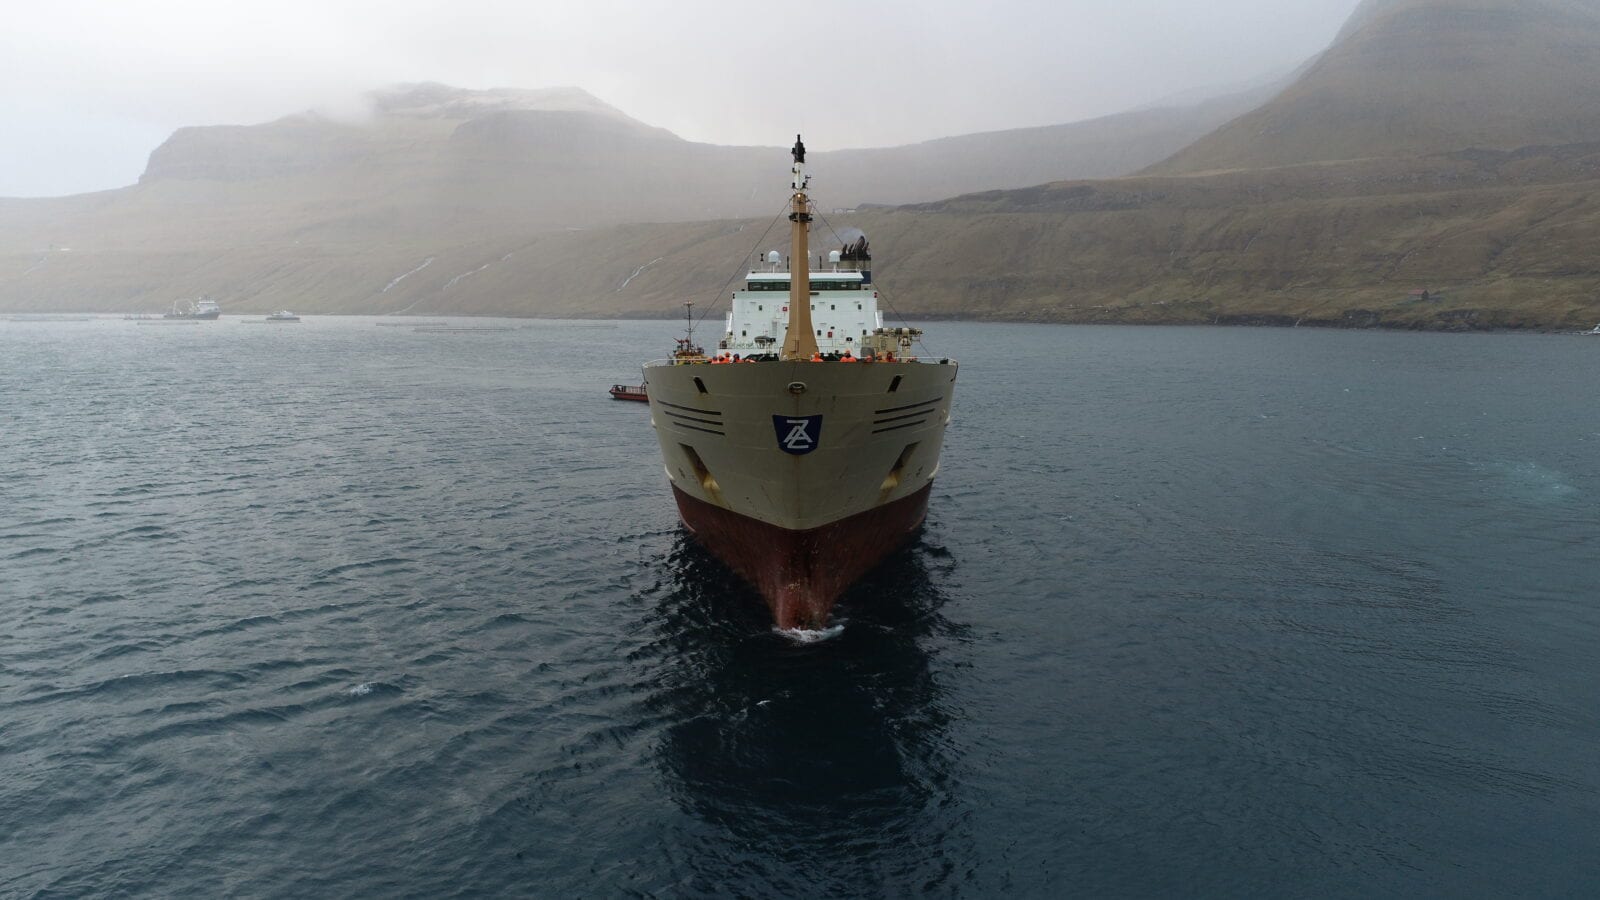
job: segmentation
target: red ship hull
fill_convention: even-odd
[[[766,598],[778,628],[823,628],[835,601],[848,587],[909,538],[925,518],[932,484],[916,493],[884,506],[820,527],[801,531],[786,529],[701,501],[673,487],[681,518],[698,541],[753,586]]]

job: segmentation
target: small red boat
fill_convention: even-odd
[[[609,393],[615,400],[626,400],[642,402],[648,402],[647,385],[632,385],[614,384],[610,389]]]

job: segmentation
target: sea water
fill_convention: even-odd
[[[1568,336],[930,324],[927,353],[961,359],[954,416],[925,531],[844,597],[828,639],[801,643],[774,632],[757,596],[688,540],[677,523],[645,405],[610,401],[605,390],[672,346],[673,323],[462,322],[510,331],[417,332],[389,320],[326,318],[255,328],[229,317],[178,329],[117,320],[0,323],[0,895],[9,896],[1109,896],[1588,895],[1600,881],[1600,343]]]

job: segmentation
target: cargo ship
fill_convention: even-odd
[[[916,532],[925,518],[948,424],[958,364],[950,358],[921,358],[915,353],[922,331],[885,326],[873,282],[870,246],[863,235],[812,264],[809,234],[813,217],[803,143],[798,136],[792,153],[789,256],[773,251],[749,271],[742,290],[734,291],[723,337],[710,354],[685,337],[671,357],[646,363],[643,370],[652,420],[680,517],[695,539],[763,595],[779,629],[823,629],[837,597]]]

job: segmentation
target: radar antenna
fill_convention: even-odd
[[[677,347],[673,355],[675,364],[687,362],[704,360],[704,352],[702,348],[694,344],[693,339],[694,320],[692,313],[693,301],[683,303],[686,309],[686,336],[677,340]]]

